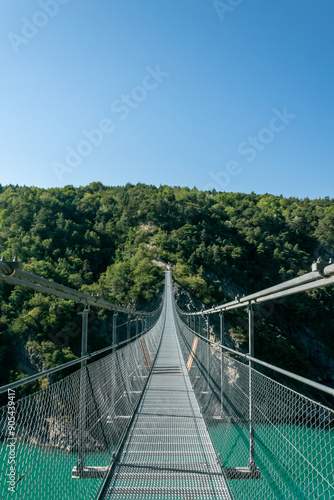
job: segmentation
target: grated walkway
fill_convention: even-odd
[[[159,353],[150,379],[112,474],[108,482],[103,498],[134,499],[188,499],[208,500],[221,499],[226,500],[231,498],[190,382],[177,337],[172,308],[171,274],[167,272],[167,299],[166,321]]]

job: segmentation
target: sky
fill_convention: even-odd
[[[84,186],[97,180],[108,186],[140,182],[158,186],[162,184],[239,192],[315,198],[333,195],[334,121],[334,0],[44,0],[2,0],[0,8],[0,57],[2,69],[0,83],[0,183],[43,187]]]

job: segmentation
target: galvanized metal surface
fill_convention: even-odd
[[[197,340],[196,352],[189,372],[189,376],[214,446],[221,458],[225,476],[236,500],[334,500],[334,411],[268,377],[226,353],[222,352],[219,344],[211,343],[209,360],[207,355],[208,347],[205,330],[201,337],[191,331],[176,313],[175,317],[184,363],[188,360]],[[246,356],[248,361],[256,361],[253,357]],[[248,460],[254,456],[255,463]]]
[[[318,262],[312,265],[312,272],[306,274],[252,294],[238,298],[230,302],[201,311],[189,313],[185,314],[189,316],[208,314],[213,314],[219,312],[235,309],[249,305],[278,299],[286,296],[324,286],[333,285],[334,283],[334,264],[330,261],[329,265]]]
[[[137,499],[231,499],[230,493],[208,433],[185,366],[175,328],[172,306],[171,278],[168,272],[167,281],[167,308],[166,321],[161,345],[151,377],[110,479],[107,483],[102,498]]]
[[[94,362],[90,363],[59,381],[44,385],[42,389],[22,398],[15,399],[15,391],[8,392],[8,404],[0,408],[0,499],[31,500],[95,500],[106,477],[114,454],[121,446],[149,377],[151,365],[155,361],[163,330],[165,315],[165,307],[161,314],[153,328],[142,336]],[[10,470],[9,443],[13,442],[15,449],[16,485],[14,494],[8,489],[7,474]],[[15,424],[9,425],[15,416]],[[9,432],[14,432],[14,437]]]
[[[127,313],[133,316],[140,314],[141,316],[150,317],[154,316],[157,311],[138,311],[117,305],[109,302],[98,296],[89,295],[72,288],[63,285],[22,270],[22,263],[14,261],[12,262],[4,262],[0,260],[0,282],[6,283],[15,286],[19,286],[39,292],[56,296],[84,304],[111,310]]]

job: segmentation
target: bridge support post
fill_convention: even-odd
[[[223,352],[224,338],[224,313],[220,311],[219,315],[220,323],[220,341],[222,346],[221,351],[221,414],[223,417],[224,411],[224,375],[223,377],[224,369],[224,360],[223,356],[224,356]]]
[[[117,343],[117,322],[118,312],[114,312],[113,317],[112,335],[112,343],[113,345]]]
[[[139,323],[139,319],[137,316],[136,321],[136,336],[138,336]]]
[[[127,341],[131,340],[130,339],[130,332],[131,326],[130,319],[130,315],[128,315],[127,318]]]
[[[223,467],[225,477],[228,479],[261,479],[261,470],[257,467],[255,459],[254,423],[253,420],[253,395],[252,393],[253,375],[252,371],[253,367],[253,362],[249,359],[249,427],[250,435],[249,454],[248,467]],[[251,303],[248,306],[249,332],[249,355],[254,358],[254,313]]]
[[[254,456],[255,447],[254,442],[254,437],[253,414],[253,407],[252,386],[252,382],[253,374],[252,376],[253,362],[249,359],[249,413],[250,447],[250,452],[248,466],[251,469],[256,468]],[[249,355],[254,358],[254,313],[253,308],[250,303],[248,307],[249,331]]]
[[[210,338],[210,334],[209,329],[210,329],[209,320],[209,315],[207,315],[207,336],[208,340],[207,347],[207,375],[208,389],[209,391],[210,383],[210,341],[209,343]]]
[[[86,369],[87,361],[81,361],[80,386],[79,413],[79,427],[78,460],[76,469],[79,475],[83,475],[85,467],[84,455],[86,419]],[[82,315],[82,334],[81,353],[81,357],[87,355],[88,329],[88,322],[89,306],[85,306]]]

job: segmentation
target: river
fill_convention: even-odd
[[[297,499],[306,500],[332,500],[334,496],[334,488],[333,455],[334,431],[326,432],[310,427],[260,424],[255,427],[255,461],[261,472],[261,479],[246,479],[229,481],[236,500],[268,500],[272,499],[287,500]],[[77,461],[77,454],[55,449],[51,450],[20,442],[16,442],[16,479],[22,477],[16,486],[16,495],[7,491],[6,474],[8,467],[7,447],[1,442],[1,475],[0,498],[10,499],[23,497],[29,500],[80,500],[93,499],[101,481],[100,479],[72,479],[71,472]],[[218,452],[220,452],[225,467],[246,467],[249,456],[249,429],[247,424],[219,424],[209,425],[209,432]],[[110,456],[102,453],[91,453],[85,457],[86,465],[108,465]],[[327,490],[325,486],[324,477],[328,480]],[[294,447],[289,444],[290,441],[294,443]]]

